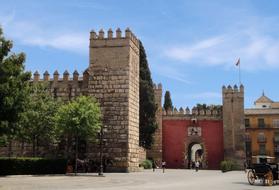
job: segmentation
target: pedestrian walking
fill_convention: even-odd
[[[155,167],[156,169],[157,165],[154,159],[152,162],[153,173],[154,171],[155,173]]]
[[[195,165],[196,172],[198,172],[200,164],[198,160],[197,162],[196,160]]]
[[[165,173],[165,171],[166,163],[163,159],[162,164],[163,173]]]
[[[246,174],[248,166],[248,165],[246,160],[245,159],[243,164],[244,166],[244,170]]]

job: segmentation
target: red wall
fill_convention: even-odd
[[[188,141],[188,126],[191,126],[191,120],[177,120],[169,119],[171,120],[163,119],[163,158],[167,163],[167,167],[172,168],[185,168],[185,160],[186,148]],[[202,138],[206,153],[206,157],[208,164],[208,169],[219,169],[220,163],[224,159],[223,144],[223,127],[222,120],[198,120],[197,126],[201,127],[202,133]]]

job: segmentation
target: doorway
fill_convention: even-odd
[[[199,161],[202,165],[204,158],[204,153],[203,146],[199,143],[194,142],[190,144],[189,143],[188,150],[188,157],[187,155],[188,161],[188,168],[193,168],[195,161]]]

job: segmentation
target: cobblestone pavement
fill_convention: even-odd
[[[79,190],[100,190],[98,189],[107,190],[142,190],[146,189],[151,190],[202,190],[248,190],[268,188],[268,190],[279,189],[279,185],[275,185],[271,187],[263,187],[259,182],[254,185],[249,185],[246,175],[243,171],[237,171],[224,173],[217,171],[201,170],[197,172],[193,170],[168,170],[164,173],[161,172],[163,171],[159,169],[154,172],[150,170],[146,170],[142,172],[132,173],[109,173],[105,174],[105,177],[98,177],[97,174],[81,174],[77,176],[51,175],[53,176],[12,176],[0,177],[0,190],[65,190],[63,189],[72,190],[72,189]]]

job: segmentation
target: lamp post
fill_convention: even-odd
[[[100,137],[100,169],[98,175],[100,176],[104,176],[103,173],[103,134],[104,132],[103,125],[101,126]]]

